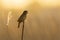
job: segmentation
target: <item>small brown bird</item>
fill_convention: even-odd
[[[26,11],[24,11],[22,15],[19,17],[18,22],[18,29],[20,27],[20,23],[25,21],[26,17],[28,12]]]

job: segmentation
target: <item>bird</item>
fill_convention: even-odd
[[[29,12],[25,10],[22,14],[18,19],[17,21],[18,23],[18,29],[20,27],[20,23],[25,21],[26,17],[28,13]]]

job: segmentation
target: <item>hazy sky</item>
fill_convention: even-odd
[[[60,0],[0,0],[0,6],[4,7],[5,8],[20,8],[25,7],[32,3],[36,2],[40,4],[42,6],[60,6]]]

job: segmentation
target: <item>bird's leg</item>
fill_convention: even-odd
[[[22,35],[21,40],[23,40],[24,28],[24,20],[23,22],[22,33]]]

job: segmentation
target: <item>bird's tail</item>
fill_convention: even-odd
[[[20,27],[20,23],[18,23],[18,29]]]

